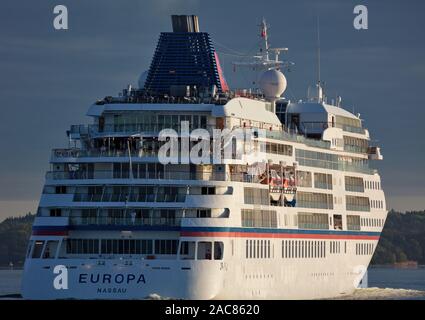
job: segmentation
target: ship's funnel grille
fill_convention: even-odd
[[[168,94],[174,96],[176,91],[186,91],[186,88],[191,87],[189,91],[198,92],[209,90],[214,87],[218,92],[228,91],[228,86],[226,82],[216,53],[208,33],[203,32],[199,32],[197,16],[184,16],[172,15],[173,32],[162,32],[159,39],[144,87],[147,92],[152,95],[161,95]]]
[[[195,15],[172,15],[172,22],[173,32],[199,32],[199,26],[198,17]]]

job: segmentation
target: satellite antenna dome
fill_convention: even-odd
[[[139,89],[143,89],[148,75],[148,71],[144,71],[140,76],[138,80],[138,87]]]
[[[266,98],[272,98],[270,99],[278,98],[282,95],[285,90],[287,86],[287,81],[283,73],[275,69],[271,69],[264,72],[261,76],[259,81],[259,85]]]

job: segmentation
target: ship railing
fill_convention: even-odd
[[[328,190],[332,190],[332,185],[331,183],[321,182],[315,181],[314,186],[316,188]]]
[[[347,230],[359,231],[361,230],[361,226],[358,224],[347,224]]]
[[[133,194],[126,192],[122,193],[105,193],[101,194],[79,193],[74,193],[73,201],[76,202],[121,202],[125,203],[130,202],[185,202],[186,194],[172,194],[166,193],[144,194]]]
[[[172,123],[164,124],[140,123],[111,124],[102,125],[94,124],[88,125],[88,132],[98,134],[121,133],[125,133],[127,134],[131,133],[135,134],[138,133],[157,136],[161,130],[168,129],[174,130],[180,134],[182,127],[180,122],[174,122]],[[204,129],[212,131],[216,126],[203,123],[193,124],[195,123],[189,123],[189,131],[196,129]]]
[[[370,206],[366,205],[359,205],[347,204],[346,206],[346,210],[351,211],[357,211],[366,212],[370,212]]]
[[[299,229],[315,229],[328,230],[329,228],[329,224],[325,223],[309,223],[299,222],[298,225]]]
[[[105,225],[140,226],[180,226],[181,222],[181,217],[170,218],[148,217],[110,217],[98,217],[76,216],[70,216],[70,225]]]
[[[329,210],[333,209],[333,204],[328,202],[309,201],[308,201],[301,199],[297,201],[296,206],[302,208],[307,208],[324,209]]]
[[[129,157],[128,149],[98,149],[84,150],[76,148],[71,149],[52,149],[52,158],[70,158],[93,157]],[[147,149],[141,149],[143,150],[133,151],[129,154],[133,157],[157,157],[157,152]]]
[[[370,168],[368,165],[364,164],[365,165],[359,164],[354,164],[342,161],[341,160],[338,164],[337,169],[342,171],[357,172],[367,174],[372,174],[376,172],[376,169]]]
[[[345,144],[344,147],[344,151],[352,152],[355,153],[366,154],[368,151],[368,147],[366,147],[350,145]]]
[[[130,175],[130,171],[118,172],[110,170],[101,170],[91,171],[78,170],[74,171],[50,171],[46,172],[46,180],[75,180],[98,179],[144,179],[167,180],[192,180],[215,181],[232,181],[236,182],[259,183],[258,178],[244,173],[239,173],[205,172],[181,172],[175,171],[167,172],[133,171],[132,178]]]
[[[365,134],[365,129],[360,127],[355,127],[347,125],[342,125],[343,132],[344,131],[353,133],[364,134]]]
[[[346,191],[355,192],[364,192],[364,186],[362,185],[351,185],[347,184],[345,187]]]
[[[83,134],[81,135],[88,134],[90,131],[90,127],[87,125],[71,125],[70,129],[70,133],[73,134]]]
[[[331,148],[330,147],[330,143],[329,141],[325,141],[312,139],[307,138],[302,135],[294,134],[284,131],[266,131],[266,137],[269,138],[279,140],[297,142],[305,144],[309,146],[327,149]]]

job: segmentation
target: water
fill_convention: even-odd
[[[0,296],[4,295],[15,294],[19,294],[20,292],[22,270],[0,270]]]
[[[411,269],[377,268],[370,268],[368,272],[368,288],[364,289],[359,289],[352,295],[342,298],[345,299],[406,299],[425,300],[425,268]],[[0,270],[0,296],[15,294],[20,294],[22,270]]]

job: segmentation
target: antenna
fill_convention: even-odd
[[[321,73],[320,64],[321,66],[320,57],[320,25],[319,14],[317,14],[317,71],[318,81],[316,86],[317,88],[317,101],[320,103],[322,103],[324,99],[323,98],[323,90],[321,84]]]
[[[243,66],[252,68],[256,70],[264,71],[263,70],[288,68],[295,64],[289,61],[283,60],[284,61],[279,60],[280,54],[288,51],[288,48],[281,47],[279,48],[270,48],[268,30],[268,26],[265,18],[263,18],[260,25],[260,50],[257,54],[253,56],[247,55],[245,61],[236,61],[231,63],[235,66]],[[270,52],[274,53],[274,59],[270,58]]]
[[[318,62],[317,60],[318,66],[317,64],[318,78],[318,83],[320,86],[321,80],[321,71],[320,66],[321,68],[320,50],[320,19],[318,14],[317,16],[317,56]]]

